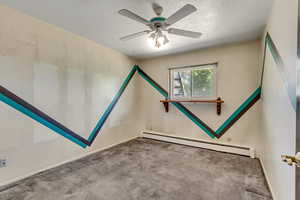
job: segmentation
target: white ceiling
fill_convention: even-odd
[[[273,0],[0,0],[1,3],[22,11],[30,15],[63,28],[71,32],[78,34],[102,44],[120,51],[127,55],[137,58],[151,57],[187,51],[221,44],[254,39],[258,38],[262,33],[268,17]],[[168,17],[181,7],[188,3],[194,5],[198,10],[194,13],[173,25],[171,27],[201,32],[204,34],[198,39],[192,39],[179,36],[169,35],[170,43],[159,49],[152,47],[147,42],[146,35],[136,39],[124,42],[119,40],[120,37],[133,33],[145,30],[146,26],[135,21],[126,18],[118,14],[118,10],[125,8],[130,10],[138,14],[147,19],[149,19],[155,16],[151,6],[151,2],[156,2],[163,6],[164,10],[162,16]]]

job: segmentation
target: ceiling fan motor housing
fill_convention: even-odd
[[[164,24],[165,20],[166,22],[166,18],[162,17],[155,17],[150,20],[152,26],[156,28],[160,28],[164,27],[165,22]]]

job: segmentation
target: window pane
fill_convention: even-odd
[[[214,80],[215,79],[214,74],[214,70],[211,68],[203,68],[201,69],[196,69],[192,70],[192,87],[193,85],[192,92],[192,96],[195,97],[211,97],[215,95],[214,89],[215,85]]]
[[[191,71],[180,71],[176,72],[173,72],[173,97],[190,97],[191,95]]]

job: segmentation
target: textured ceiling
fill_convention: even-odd
[[[30,15],[63,28],[71,32],[78,34],[102,44],[120,51],[127,55],[137,58],[145,58],[193,50],[221,44],[254,39],[258,38],[262,33],[268,17],[273,0],[168,0],[66,0],[0,0],[1,3],[22,11]],[[172,35],[168,36],[171,42],[165,46],[159,49],[153,47],[147,42],[146,35],[139,38],[124,42],[119,40],[120,37],[147,29],[145,25],[126,18],[118,14],[118,10],[125,8],[130,10],[148,19],[155,16],[151,6],[151,2],[156,2],[163,6],[164,10],[162,16],[168,17],[181,7],[188,3],[194,5],[199,10],[179,22],[176,23],[171,27],[201,32],[204,34],[198,39],[193,39]]]

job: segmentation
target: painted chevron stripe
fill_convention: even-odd
[[[220,138],[237,120],[241,118],[243,114],[245,114],[247,110],[248,110],[260,99],[261,93],[261,87],[259,87],[251,94],[249,98],[247,98],[245,102],[225,121],[217,131],[215,131],[209,127],[206,123],[201,120],[194,114],[184,106],[180,103],[176,102],[172,102],[172,104],[186,116],[191,120],[200,128],[207,134],[212,138]],[[140,68],[138,67],[137,69],[139,74],[152,86],[165,97],[167,98],[168,96],[168,92],[164,89],[149,76]]]
[[[64,126],[47,115],[31,105],[26,102],[13,94],[6,89],[1,86],[0,87],[0,100],[26,115],[31,118],[42,124],[52,130],[68,139],[84,148],[90,143],[79,135],[73,132]]]
[[[117,103],[137,69],[138,66],[134,66],[125,80],[121,86],[121,87],[104,113],[101,117],[95,128],[93,130],[88,139],[86,139],[66,127],[37,108],[27,102],[13,93],[7,89],[0,85],[0,100],[10,106],[21,112],[36,121],[47,127],[66,138],[84,148],[91,145],[103,126],[109,115]]]
[[[135,65],[130,72],[122,84],[119,90],[110,104],[100,118],[98,122],[88,138],[86,139],[66,127],[48,115],[16,95],[12,92],[0,85],[0,100],[8,105],[24,114],[73,142],[84,148],[92,144],[99,133],[104,124],[127,87],[130,81],[136,72],[165,98],[168,98],[168,92],[163,88],[141,69],[139,66]],[[261,94],[261,87],[259,87],[243,102],[241,106],[237,108],[229,118],[215,131],[208,126],[205,122],[201,120],[181,103],[176,102],[172,102],[173,105],[207,134],[212,138],[219,138],[225,134],[227,130],[235,124],[260,98]],[[282,72],[283,63],[278,51],[269,34],[267,34],[265,40],[265,49],[264,56],[265,58],[267,46],[268,47],[276,63]],[[292,97],[290,96],[293,105]]]
[[[168,92],[163,88],[148,75],[139,67],[135,65],[130,72],[122,84],[118,92],[114,97],[112,101],[103,114],[88,138],[86,139],[79,135],[74,132],[55,120],[37,108],[33,106],[10,91],[2,86],[0,86],[0,100],[5,103],[52,130],[84,148],[91,145],[94,141],[109,116],[137,70],[138,74],[160,93],[160,94],[166,98],[168,97]],[[228,119],[222,124],[220,128],[215,131],[209,127],[206,123],[201,120],[194,114],[182,104],[177,102],[172,102],[173,105],[187,117],[192,121],[201,129],[212,138],[219,138],[249,109],[259,100],[261,92],[260,86]]]
[[[19,97],[7,89],[0,85],[0,100],[10,106],[26,115],[36,121],[47,127],[66,138],[84,148],[91,145],[94,141],[115,106],[119,100],[136,71],[146,81],[164,97],[168,99],[168,92],[163,88],[141,69],[139,66],[135,65],[130,72],[122,84],[119,90],[108,107],[100,118],[98,122],[88,138],[87,140],[66,127],[40,110]],[[212,138],[219,138],[223,136],[229,128],[233,126],[261,97],[261,85],[243,102],[241,106],[237,108],[229,118],[215,131],[208,126],[205,122],[201,120],[181,103],[176,102],[172,102],[173,105],[207,134]],[[264,56],[265,58],[267,46],[269,49],[276,63],[282,69],[283,63],[278,51],[269,34],[267,34],[265,40],[265,49]],[[294,104],[291,99],[291,103]]]
[[[265,45],[263,63],[263,68],[262,73],[264,73],[265,62],[266,52],[268,48],[276,64],[276,66],[281,76],[283,81],[292,106],[295,111],[296,111],[297,99],[295,91],[296,89],[294,85],[294,84],[291,83],[286,70],[286,66],[285,66],[282,58],[280,55],[279,51],[276,46],[269,33],[267,33],[265,39]],[[262,87],[263,79],[263,74],[261,77],[261,85]]]
[[[244,114],[260,99],[261,95],[261,87],[258,87],[253,93],[229,118],[217,129],[216,133],[218,134],[218,138],[220,138],[237,120],[241,118],[243,114]]]
[[[189,110],[184,106],[180,103],[176,102],[172,102],[173,105],[178,109],[185,115],[190,119],[206,133],[212,138],[214,138],[218,136],[209,126],[202,121]],[[142,69],[138,68],[138,73],[152,86],[166,98],[168,97],[168,92],[164,89],[149,76],[145,73]]]
[[[108,107],[105,111],[103,115],[101,117],[96,126],[93,130],[88,139],[91,145],[92,144],[98,134],[115,106],[123,93],[125,90],[130,81],[134,75],[138,67],[139,66],[134,66],[125,80],[122,84],[119,90]]]

